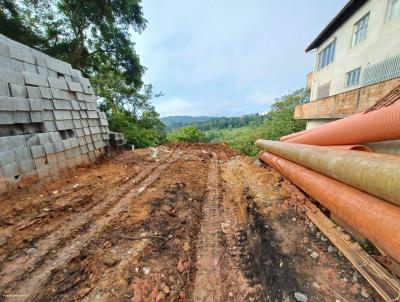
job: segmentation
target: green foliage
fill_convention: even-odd
[[[114,130],[119,129],[137,146],[153,145],[165,136],[165,130],[150,103],[151,98],[159,96],[153,93],[152,85],[144,85],[142,79],[145,69],[140,62],[139,57],[135,51],[131,33],[144,31],[147,22],[142,13],[141,0],[49,0],[45,1],[31,0],[0,0],[0,32],[10,38],[46,53],[51,56],[70,63],[72,67],[81,70],[84,76],[88,77],[100,98],[100,109],[107,113]],[[153,139],[149,138],[153,134],[157,135]]]
[[[240,127],[233,127],[234,123],[230,123],[227,127],[222,129],[216,128],[205,132],[209,141],[222,141],[226,142],[234,149],[245,154],[252,156],[256,155],[260,151],[255,145],[255,141],[260,138],[272,140],[277,140],[282,136],[305,129],[306,122],[293,119],[294,107],[309,97],[309,92],[305,89],[299,89],[290,94],[281,97],[275,100],[269,113],[265,116],[261,117],[254,115],[255,118],[248,120],[248,126]]]
[[[134,115],[128,112],[116,112],[108,116],[110,130],[112,131],[124,133],[125,137],[129,144],[133,144],[137,147],[140,148],[162,144],[166,142],[166,135],[164,126],[159,119],[158,113],[154,110],[150,110],[145,112],[138,118]]]
[[[168,141],[173,142],[175,141],[182,142],[194,143],[199,142],[207,142],[207,138],[205,134],[196,128],[191,126],[187,126],[176,130],[171,133],[168,134]]]
[[[293,117],[294,109],[297,105],[301,104],[302,100],[309,96],[309,90],[303,89],[299,89],[290,94],[282,96],[281,98],[275,100],[274,104],[271,106],[271,110],[267,115],[268,119],[265,119],[261,127],[262,137],[266,139],[273,140],[278,140],[282,136],[290,134],[296,132],[304,130],[306,125],[306,122],[302,120],[295,120]]]
[[[251,115],[246,115],[238,117],[188,117],[182,116],[162,118],[162,121],[167,125],[167,131],[172,131],[175,129],[190,125],[202,131],[208,131],[214,129],[236,128],[241,127],[248,126],[252,126],[254,127],[262,124],[265,117],[257,114],[253,114]]]

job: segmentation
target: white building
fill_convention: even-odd
[[[316,55],[311,92],[311,101],[317,100],[365,86],[400,77],[400,0],[349,0],[345,7],[340,11],[307,48],[306,52],[316,50]]]

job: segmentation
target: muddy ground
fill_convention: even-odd
[[[295,205],[292,187],[277,173],[269,168],[254,164],[254,159],[238,155],[224,145],[174,145],[124,152],[91,168],[78,168],[57,182],[35,190],[17,192],[4,197],[0,203],[0,301],[304,301],[305,297],[310,301],[380,301],[364,280]]]

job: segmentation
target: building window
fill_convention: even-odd
[[[321,99],[329,97],[330,89],[330,82],[327,83],[319,86],[317,90],[317,99]]]
[[[335,40],[332,42],[325,48],[319,53],[318,62],[318,69],[321,69],[330,64],[334,59],[336,43],[336,40]]]
[[[369,13],[368,13],[357,22],[354,26],[354,31],[352,43],[352,46],[354,46],[358,44],[364,40],[366,38],[368,26],[369,17]]]
[[[390,0],[389,9],[388,19],[391,20],[392,20],[400,16],[400,0]]]
[[[360,80],[361,68],[358,68],[346,73],[346,87],[347,87],[358,84]]]

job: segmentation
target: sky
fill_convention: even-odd
[[[313,69],[315,53],[306,54],[304,50],[317,35],[345,4],[347,0],[247,0],[204,0],[200,1],[178,0],[143,0],[144,17],[149,21],[146,30],[133,36],[135,48],[143,64],[147,69],[143,82],[153,84],[155,92],[162,91],[164,96],[154,99],[153,104],[162,117],[174,115],[211,116],[236,116],[267,111],[274,99],[305,86],[307,73]]]

